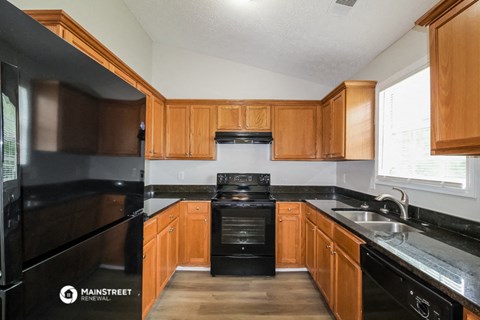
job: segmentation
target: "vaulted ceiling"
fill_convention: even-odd
[[[241,63],[330,86],[349,78],[414,26],[414,21],[435,4],[439,0],[358,0],[352,8],[336,3],[336,0],[124,0],[153,41]],[[352,0],[337,0],[345,2],[356,2]]]

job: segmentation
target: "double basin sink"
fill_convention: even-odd
[[[354,222],[367,229],[374,231],[389,233],[416,232],[423,232],[420,230],[412,227],[406,224],[399,222],[394,221],[387,217],[377,213],[369,211],[349,210],[338,210],[334,209],[336,213]]]

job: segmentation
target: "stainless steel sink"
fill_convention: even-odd
[[[396,222],[376,221],[378,222],[362,222],[356,221],[360,226],[364,227],[373,231],[377,231],[389,233],[413,232],[423,232],[420,230],[412,227],[402,223]]]
[[[341,215],[348,219],[349,219],[355,222],[361,222],[380,221],[391,221],[390,219],[379,214],[374,212],[368,211],[361,211],[347,210],[345,211],[336,211],[336,213]]]

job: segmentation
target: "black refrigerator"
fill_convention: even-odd
[[[145,96],[6,1],[0,0],[0,85],[1,89],[0,112],[0,146],[2,186],[0,201],[0,319],[79,319],[141,320],[143,210],[144,186],[143,180],[144,160],[143,155]]]

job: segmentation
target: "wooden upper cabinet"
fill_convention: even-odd
[[[159,96],[155,95],[148,89],[137,83],[137,89],[146,95],[146,109],[145,132],[145,159],[163,159],[165,155],[164,153],[165,115],[165,105],[163,101]]]
[[[166,105],[166,146],[165,153],[167,158],[188,158],[190,150],[189,149],[189,107],[182,105]]]
[[[335,89],[323,100],[322,113],[322,158],[327,159],[358,160],[370,160],[374,159],[374,123],[375,98],[376,81],[345,81]]]
[[[63,30],[63,38],[68,42],[87,55],[101,65],[108,69],[110,68],[110,64],[107,58],[105,57],[94,48],[85,41],[78,37],[74,34],[68,30]]]
[[[270,106],[258,105],[260,106],[252,105],[221,105],[217,107],[217,131],[271,131],[271,110]]]
[[[144,102],[123,102],[106,100],[101,102],[99,112],[98,154],[109,155],[139,156],[140,152],[140,146],[138,134],[140,123],[144,121],[141,117],[144,106]]]
[[[217,131],[237,131],[242,130],[243,126],[243,110],[242,106],[236,105],[222,105],[217,107]]]
[[[480,316],[476,315],[470,311],[466,309],[464,309],[464,320],[480,320]]]
[[[316,159],[317,151],[317,116],[318,106],[314,105],[312,106],[277,106],[273,108],[274,112],[273,129],[273,151],[272,160],[311,160]]]
[[[166,105],[166,149],[165,153],[167,158],[182,159],[200,159],[211,160],[215,159],[214,128],[215,130],[215,111],[213,106],[202,106],[196,105],[192,106],[180,105]]]
[[[431,154],[476,154],[480,154],[480,110],[478,106],[480,99],[480,40],[480,0],[465,0],[463,1],[449,1],[453,4],[447,8],[443,1],[418,20],[416,24],[429,25],[430,49],[431,95]]]
[[[270,106],[245,106],[245,129],[248,131],[271,131],[271,115]]]
[[[189,157],[197,159],[214,159],[216,147],[214,142],[215,114],[215,109],[211,106],[190,106],[190,140]]]
[[[115,66],[114,64],[110,64],[108,68],[109,68],[110,71],[122,79],[126,82],[130,84],[131,86],[136,87],[137,83],[133,76],[128,73],[128,72],[124,70],[120,67]]]

